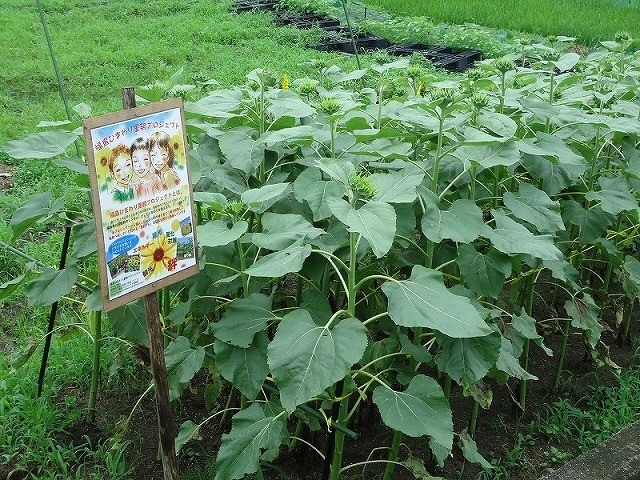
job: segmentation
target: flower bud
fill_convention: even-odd
[[[330,97],[326,97],[321,100],[320,109],[327,115],[332,115],[336,113],[340,110],[340,104],[338,100],[334,98]]]

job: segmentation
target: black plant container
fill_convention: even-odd
[[[232,9],[239,13],[253,11],[255,10],[260,11],[274,11],[279,8],[280,4],[279,0],[240,0],[242,1],[237,1],[232,4]]]
[[[388,39],[376,35],[366,34],[360,34],[354,38],[355,46],[358,52],[379,49],[384,49],[390,46],[390,42]],[[338,51],[343,53],[352,54],[356,53],[353,43],[350,39],[336,39],[334,40],[326,40],[315,45],[314,48],[326,51]]]

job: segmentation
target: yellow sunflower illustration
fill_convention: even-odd
[[[174,271],[176,262],[176,242],[169,242],[166,236],[163,233],[140,249],[141,260],[141,267],[143,275],[147,279],[160,274],[166,271]]]

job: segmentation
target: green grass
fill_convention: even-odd
[[[456,0],[435,0],[427,2],[420,2],[409,0],[365,0],[366,4],[382,8],[395,15],[422,16],[431,17],[437,21],[457,24],[474,23],[490,27],[520,31],[546,36],[551,35],[577,36],[583,43],[594,44],[601,40],[611,40],[617,31],[626,30],[635,38],[640,37],[640,1],[633,0],[630,7],[628,1],[594,0],[493,0],[482,2],[471,2]]]

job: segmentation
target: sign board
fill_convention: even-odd
[[[107,311],[198,273],[195,222],[192,188],[189,179],[189,158],[181,99],[173,99],[84,120],[84,132],[95,222],[104,310]]]

